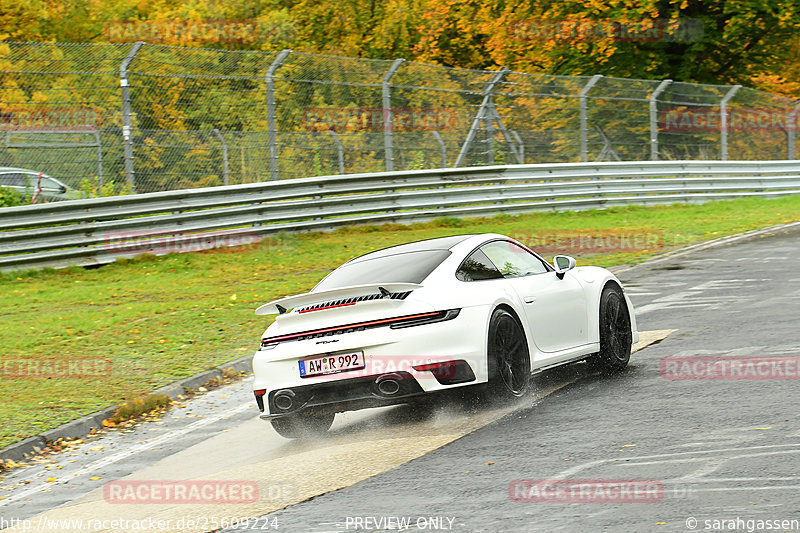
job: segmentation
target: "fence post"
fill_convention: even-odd
[[[483,116],[485,124],[489,118],[487,129],[487,137],[490,143],[489,148],[491,151],[491,163],[494,164],[494,132],[493,123],[495,123],[503,136],[506,143],[512,154],[520,165],[524,163],[524,150],[520,151],[510,133],[503,122],[501,117],[497,111],[493,101],[490,101],[487,107],[488,111],[485,111]]]
[[[728,130],[727,117],[728,119],[727,105],[730,100],[742,86],[740,85],[732,86],[720,102],[720,128],[721,138],[720,142],[721,154],[721,160],[728,160]]]
[[[344,174],[344,148],[336,133],[332,130],[328,130],[329,135],[331,136],[337,148],[338,161],[339,167],[339,174]]]
[[[98,194],[101,194],[101,191],[104,184],[103,167],[102,145],[99,131],[95,130],[92,132],[97,144],[97,158],[98,180]]]
[[[588,129],[587,106],[586,98],[589,92],[592,88],[603,76],[598,74],[592,77],[582,89],[579,95],[580,103],[580,141],[581,161],[584,162],[588,161]]]
[[[441,157],[442,165],[441,163],[441,168],[446,168],[447,164],[447,151],[446,146],[439,132],[435,130],[431,132],[437,141],[440,147]]]
[[[492,95],[495,85],[501,81],[511,71],[502,67],[488,83],[483,92],[484,97],[476,115],[472,123],[466,139],[462,147],[454,166],[457,168],[463,165],[464,161],[477,133],[477,129],[483,120],[489,105],[492,101]]]
[[[657,106],[658,98],[663,92],[673,81],[669,79],[666,79],[661,82],[651,94],[649,98],[650,124],[650,136],[651,158],[652,161],[656,161],[659,159],[658,150],[658,123]]]
[[[487,165],[494,165],[496,161],[494,155],[494,139],[495,131],[493,117],[489,117],[487,121],[487,114],[484,112],[483,123],[484,130],[486,137],[486,148],[487,160],[486,158]]]
[[[798,101],[793,109],[787,117],[787,160],[793,160],[796,158],[795,149],[796,151],[795,141],[797,122],[797,116],[800,111],[800,101]]]
[[[385,165],[386,171],[394,171],[394,166],[392,128],[392,119],[390,83],[393,76],[405,60],[401,58],[394,61],[382,79],[382,96],[384,135],[385,157]]]
[[[265,75],[265,79],[267,95],[268,140],[270,160],[270,179],[275,181],[278,177],[278,166],[277,137],[275,111],[274,73],[283,63],[292,50],[288,49],[284,49],[278,55],[268,68]]]
[[[518,163],[524,164],[525,160],[525,147],[523,142],[520,136],[516,130],[510,130],[510,132],[513,136],[518,146]]]
[[[229,171],[228,154],[227,145],[218,128],[214,128],[212,131],[215,136],[219,141],[222,147],[223,167],[223,182],[225,186],[229,186]]]
[[[123,60],[120,66],[120,82],[122,97],[123,141],[124,149],[124,162],[126,179],[131,192],[135,192],[136,188],[133,157],[131,107],[129,82],[128,75],[129,75],[128,68],[140,49],[145,43],[142,41],[137,41],[132,46],[126,57]]]

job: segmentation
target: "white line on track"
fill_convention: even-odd
[[[178,437],[190,433],[208,425],[248,409],[252,409],[252,405],[248,403],[215,415],[206,417],[178,430],[168,432],[149,441],[136,445],[83,466],[75,476],[84,475],[95,472],[100,469],[129,457],[148,450],[160,444],[173,441]],[[43,483],[26,489],[17,493],[13,493],[0,502],[0,508],[35,493],[42,491],[51,485],[47,483]]]

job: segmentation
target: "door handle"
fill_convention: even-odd
[[[535,302],[536,298],[535,296],[525,296],[524,298],[524,302],[528,304],[531,304]]]

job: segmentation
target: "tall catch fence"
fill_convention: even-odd
[[[450,68],[401,60],[373,60],[282,51],[230,51],[145,44],[57,44],[0,42],[0,167],[20,167],[43,172],[91,194],[158,191],[261,182],[280,179],[339,174],[527,163],[671,160],[775,160],[795,158],[798,105],[794,100],[743,87],[589,76],[554,76],[501,70],[489,71]]]

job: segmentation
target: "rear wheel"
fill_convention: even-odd
[[[618,371],[624,369],[628,364],[631,353],[632,338],[631,323],[627,305],[624,296],[618,287],[611,285],[604,288],[601,296],[599,312],[599,323],[600,351],[590,361],[597,370],[610,371]]]
[[[489,327],[487,357],[489,364],[489,388],[493,395],[509,398],[521,397],[528,391],[530,380],[530,358],[524,330],[514,316],[504,309],[496,309],[492,315]]]
[[[329,430],[335,417],[335,413],[300,412],[295,414],[289,415],[270,420],[272,426],[278,434],[287,439],[296,439],[311,438],[321,436]]]

